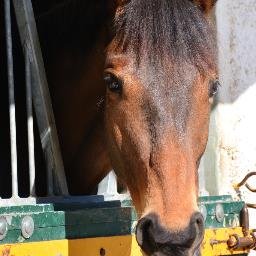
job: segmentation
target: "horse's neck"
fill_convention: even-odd
[[[105,151],[103,148],[98,152],[102,145],[102,136],[103,128],[100,126],[101,118],[100,110],[98,104],[104,96],[105,90],[102,80],[102,75],[105,59],[104,55],[107,38],[106,23],[107,19],[102,13],[101,8],[97,8],[90,3],[95,1],[78,1],[79,3],[88,3],[86,11],[82,12],[83,6],[82,4],[74,17],[70,17],[71,10],[63,10],[50,17],[45,16],[40,20],[39,25],[48,78],[53,104],[55,117],[59,135],[67,175],[70,180],[77,180],[84,184],[80,189],[74,181],[75,189],[71,188],[73,193],[89,192],[96,179],[99,179],[103,174],[106,168],[99,166],[95,166],[95,161],[91,163],[88,153],[93,152],[99,157],[99,162],[106,166],[108,162]],[[84,173],[93,171],[94,175]],[[86,180],[82,179],[87,176]]]
[[[72,90],[72,88],[83,87],[84,90],[91,90],[91,83],[97,91],[102,73],[105,59],[104,53],[105,47],[110,39],[108,31],[108,21],[111,20],[109,13],[107,4],[105,0],[71,0],[57,6],[51,10],[40,15],[37,19],[38,28],[47,74],[49,80],[50,90],[55,91],[63,90],[62,95],[65,94],[65,89]]]

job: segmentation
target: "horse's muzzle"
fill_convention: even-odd
[[[191,255],[195,256],[199,256],[200,252],[199,248],[203,238],[204,233],[203,216],[197,212],[192,215],[189,226],[183,230],[179,231],[172,232],[164,227],[160,224],[159,219],[157,215],[153,213],[149,214],[141,219],[139,221],[136,230],[136,238],[138,243],[142,249],[147,255],[158,256],[187,256]]]

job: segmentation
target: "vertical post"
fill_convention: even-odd
[[[53,190],[49,186],[53,186],[50,181],[54,178],[54,182],[57,186],[54,191],[58,194],[67,195],[68,193],[65,174],[62,160],[54,117],[51,102],[44,66],[35,20],[31,0],[13,0],[21,40],[23,44],[28,42],[31,47],[29,47],[31,59],[32,66],[31,64],[33,86],[32,87],[33,102],[40,134],[42,147],[44,152],[47,164],[48,180],[48,191]]]
[[[28,144],[29,164],[29,171],[30,191],[30,196],[35,196],[35,186],[34,188],[35,182],[35,166],[34,145],[34,141],[33,120],[32,100],[31,79],[31,60],[29,54],[29,43],[27,43],[24,50],[25,56],[25,67],[26,87],[26,97],[27,117],[27,124],[28,140]]]
[[[10,1],[11,0],[4,0],[5,21],[6,37],[7,55],[8,77],[9,100],[9,108],[10,128],[10,132],[11,154],[11,158],[12,180],[12,197],[18,197],[18,188],[17,165],[17,159],[16,136],[16,127],[15,108],[14,85],[13,62],[12,44],[11,25]]]

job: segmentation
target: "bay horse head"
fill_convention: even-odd
[[[215,48],[213,32],[205,14],[215,5],[213,0],[206,1],[172,0],[130,0],[128,1],[117,1],[117,7],[115,13],[114,32],[113,39],[107,48],[104,78],[107,87],[105,109],[105,123],[108,141],[109,154],[114,168],[119,178],[127,184],[139,217],[136,232],[136,238],[143,251],[148,255],[198,255],[204,232],[203,216],[198,212],[197,202],[198,190],[198,164],[207,144],[209,117],[212,96],[216,93],[218,84],[217,80]]]

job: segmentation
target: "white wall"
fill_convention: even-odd
[[[206,153],[202,160],[201,171],[204,177],[204,181],[201,180],[201,184],[205,185],[205,189],[212,195],[221,194],[229,194],[237,196],[231,184],[239,182],[249,171],[256,171],[256,0],[219,0],[216,9],[216,19],[219,56],[218,55],[220,78],[222,86],[219,92],[217,104],[212,113],[211,119],[209,140]],[[256,193],[249,193],[243,189],[243,199],[247,202],[252,202],[256,203]],[[256,211],[251,211],[251,224],[256,229]],[[249,184],[256,186],[256,180],[255,178]]]

